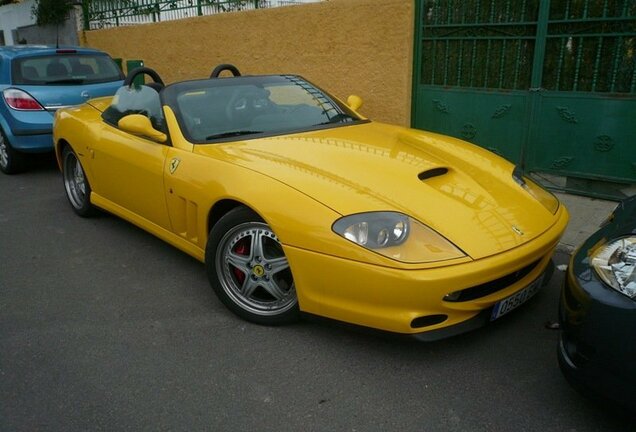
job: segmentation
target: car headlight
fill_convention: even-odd
[[[408,263],[419,263],[439,261],[465,257],[465,253],[435,231],[412,218],[403,214],[395,212],[370,212],[346,216],[336,221],[332,227],[333,231],[348,240],[358,245],[395,260]]]
[[[604,245],[593,251],[590,256],[592,265],[595,271],[604,282],[616,290],[635,300],[636,298],[636,235],[615,240]]]
[[[515,167],[512,176],[515,181],[525,190],[536,199],[549,211],[553,214],[555,214],[559,207],[559,201],[553,194],[547,191],[532,180],[524,175],[523,171],[519,167]]]

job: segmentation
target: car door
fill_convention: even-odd
[[[170,225],[164,193],[164,182],[163,173],[169,146],[155,141],[147,137],[135,135],[118,128],[118,120],[129,114],[142,114],[149,117],[155,128],[163,129],[163,117],[159,95],[153,88],[142,86],[138,88],[121,87],[113,99],[113,103],[102,115],[103,121],[100,132],[100,139],[93,143],[89,150],[93,159],[92,168],[95,183],[93,187],[95,193],[139,217],[166,229],[170,229]]]

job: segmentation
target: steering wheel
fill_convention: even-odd
[[[221,73],[226,70],[231,72],[232,73],[234,77],[241,76],[241,74],[237,67],[231,64],[220,64],[214,68],[210,76],[211,80],[213,78],[218,78]]]
[[[164,82],[156,71],[150,68],[144,67],[138,67],[129,72],[124,81],[124,86],[132,87],[135,78],[140,75],[147,75],[152,78],[153,82],[158,84],[162,87],[165,86]]]
[[[251,100],[249,97],[248,93],[243,90],[235,90],[234,94],[230,97],[225,109],[226,116],[230,122],[236,123],[240,123],[251,114]]]

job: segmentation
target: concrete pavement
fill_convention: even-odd
[[[590,235],[598,229],[600,224],[605,220],[618,204],[617,202],[585,197],[581,196],[561,193],[554,193],[566,207],[570,214],[570,221],[559,245],[559,249],[565,252],[570,253]]]
[[[210,289],[203,264],[119,218],[103,215],[89,220],[75,216],[66,200],[59,172],[49,165],[17,176],[0,176],[0,431],[81,431],[251,431],[478,432],[501,431],[530,432],[609,432],[634,430],[634,416],[583,398],[569,386],[559,370],[556,357],[557,332],[546,328],[545,323],[555,321],[564,273],[559,271],[530,302],[482,329],[428,345],[351,331],[342,326],[304,321],[292,326],[264,327],[244,322],[226,309]],[[568,262],[565,252],[557,251],[554,262],[559,266]],[[581,212],[569,204],[574,219]]]

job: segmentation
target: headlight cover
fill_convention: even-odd
[[[559,207],[559,201],[553,194],[547,191],[525,175],[519,166],[514,168],[512,176],[516,183],[520,185],[525,190],[536,199],[549,211],[555,215]]]
[[[636,236],[631,236],[614,240],[604,245],[593,251],[590,256],[592,265],[595,271],[604,282],[616,290],[633,299],[636,299]]]
[[[410,217],[399,212],[371,212],[346,216],[336,221],[332,227],[333,231],[353,243],[397,261],[408,263],[421,263],[441,261],[465,257],[465,253],[435,231]]]

